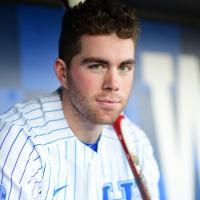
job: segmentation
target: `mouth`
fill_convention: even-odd
[[[109,109],[113,109],[117,108],[120,104],[121,103],[120,100],[116,99],[98,99],[96,100],[99,105],[105,108]]]
[[[116,99],[97,99],[98,102],[102,102],[111,103],[120,103],[120,100]]]

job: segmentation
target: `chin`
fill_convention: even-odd
[[[119,115],[119,114],[115,115],[106,115],[102,116],[104,115],[98,116],[97,115],[94,119],[93,117],[93,122],[97,124],[105,125],[109,125],[113,124],[113,123],[117,118]]]

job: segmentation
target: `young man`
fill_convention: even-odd
[[[40,97],[25,103],[16,104],[11,110],[0,117],[0,199],[21,199],[28,200],[32,199],[87,200],[110,200],[119,199],[128,200],[132,199],[137,200],[142,198],[122,147],[112,126],[113,123],[126,106],[132,85],[135,67],[134,53],[138,30],[138,23],[131,8],[117,1],[101,0],[86,0],[86,1],[67,11],[63,19],[62,28],[59,44],[59,57],[55,62],[55,72],[60,82],[61,86],[58,90],[47,96]],[[140,161],[141,168],[146,180],[152,200],[158,200],[158,168],[153,156],[151,145],[143,132],[126,118],[128,129],[131,134],[131,142],[136,154]]]

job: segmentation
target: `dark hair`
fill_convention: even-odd
[[[80,3],[72,8],[66,10],[62,22],[62,28],[59,41],[59,57],[65,61],[68,66],[70,66],[70,63],[73,56],[79,53],[81,49],[81,45],[79,40],[81,36],[86,34],[93,35],[99,35],[115,33],[119,37],[125,39],[131,38],[136,42],[139,30],[138,22],[133,10],[131,7],[124,4],[119,0],[86,0],[84,3]]]

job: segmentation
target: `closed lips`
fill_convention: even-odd
[[[107,99],[97,99],[98,103],[99,102],[105,103],[103,102],[108,103],[120,103],[120,101],[119,100],[115,100],[111,99],[113,100]]]

